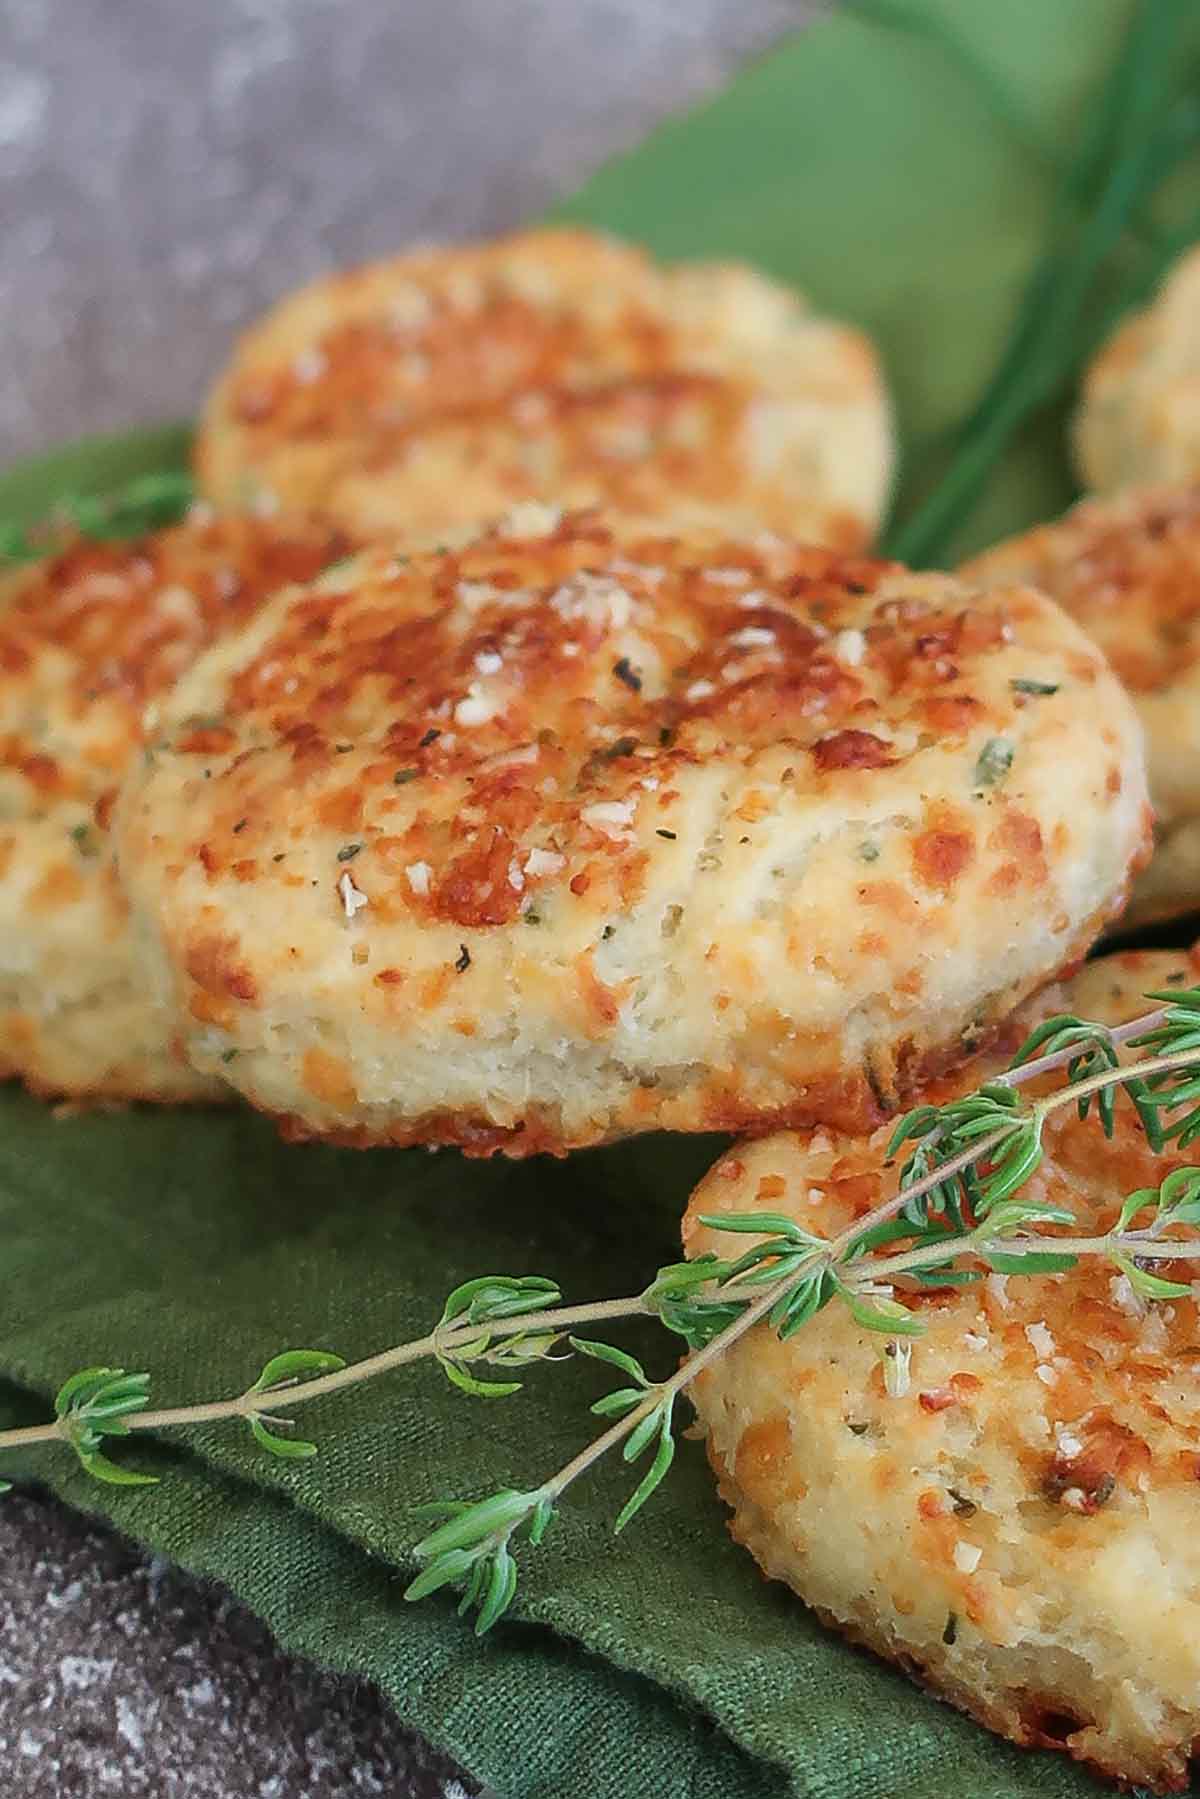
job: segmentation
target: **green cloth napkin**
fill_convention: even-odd
[[[940,1799],[951,1781],[972,1799],[1085,1792],[1088,1784],[1049,1758],[1023,1758],[826,1634],[783,1589],[765,1584],[731,1542],[698,1444],[684,1443],[668,1484],[615,1546],[610,1524],[633,1480],[620,1462],[576,1489],[538,1553],[526,1553],[518,1619],[479,1644],[445,1600],[403,1604],[414,1503],[522,1484],[562,1464],[595,1427],[586,1405],[612,1384],[592,1362],[534,1370],[522,1394],[489,1403],[457,1395],[426,1365],[306,1409],[304,1426],[322,1445],[318,1459],[295,1467],[264,1456],[234,1426],[211,1427],[161,1449],[141,1439],[115,1454],[163,1477],[157,1489],[98,1488],[53,1451],[31,1452],[19,1466],[187,1566],[220,1578],[265,1617],[286,1645],[377,1680],[403,1714],[512,1799],[751,1799],[765,1790],[860,1799]],[[7,1095],[0,1153],[0,1236],[6,1247],[0,1401],[16,1422],[46,1415],[46,1402],[19,1404],[11,1382],[44,1396],[75,1365],[107,1362],[153,1369],[157,1395],[182,1402],[240,1390],[274,1349],[304,1343],[355,1357],[427,1329],[452,1284],[481,1270],[548,1272],[574,1297],[637,1291],[648,1268],[675,1255],[678,1217],[690,1185],[716,1154],[716,1141],[652,1139],[538,1168],[464,1164],[454,1153],[345,1153],[279,1144],[267,1124],[242,1111],[56,1119],[38,1102]],[[650,1328],[621,1335],[658,1373],[673,1365],[672,1341]]]
[[[685,1442],[667,1484],[616,1544],[610,1523],[633,1481],[620,1463],[576,1486],[540,1552],[525,1552],[516,1613],[481,1646],[444,1596],[406,1607],[415,1503],[534,1483],[588,1440],[588,1402],[611,1384],[594,1363],[534,1369],[521,1395],[486,1403],[455,1393],[426,1365],[317,1404],[301,1415],[322,1449],[315,1463],[278,1463],[230,1425],[117,1447],[115,1454],[164,1477],[157,1489],[93,1485],[62,1451],[36,1450],[7,1466],[240,1594],[291,1648],[374,1679],[406,1717],[512,1799],[748,1799],[770,1792],[810,1799],[1004,1799],[1096,1793],[1096,1784],[1055,1757],[1017,1753],[829,1635],[730,1543],[699,1446]],[[159,1405],[239,1392],[277,1349],[315,1345],[356,1358],[424,1331],[454,1283],[482,1272],[551,1274],[578,1300],[638,1291],[656,1265],[677,1255],[677,1221],[690,1186],[718,1151],[714,1140],[651,1139],[555,1164],[471,1164],[450,1153],[347,1153],[278,1144],[267,1124],[240,1110],[58,1117],[10,1089],[0,1094],[0,1414],[5,1424],[39,1420],[64,1375],[95,1362],[150,1369]],[[939,440],[989,369],[1043,234],[1055,172],[1116,49],[1130,8],[1116,0],[891,0],[847,10],[744,73],[730,89],[597,177],[566,211],[644,237],[666,254],[746,254],[878,335],[898,397],[912,494],[935,464]],[[0,478],[0,520],[35,520],[63,492],[102,492],[138,473],[179,465],[186,435],[169,430],[78,446]],[[1057,509],[1071,489],[1054,422],[1010,457],[963,541],[977,542]],[[673,1364],[672,1341],[649,1328],[619,1333],[656,1373]]]

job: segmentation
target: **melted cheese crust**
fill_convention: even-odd
[[[407,555],[376,548],[309,588],[279,596],[245,631],[220,643],[175,690],[148,759],[132,773],[121,804],[120,861],[162,989],[199,1069],[219,1073],[296,1132],[355,1142],[455,1141],[479,1152],[561,1150],[649,1128],[716,1129],[829,1116],[859,1122],[890,1109],[928,1066],[960,1055],[1023,995],[1073,958],[1117,905],[1145,837],[1147,811],[1137,721],[1099,654],[1052,604],[1026,588],[981,595],[948,578],[774,541],[712,543],[614,533],[601,520],[530,510],[462,550]],[[1036,676],[1057,691],[1032,699],[1020,684]]]

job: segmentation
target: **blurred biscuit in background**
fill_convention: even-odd
[[[246,618],[279,584],[313,576],[345,550],[345,540],[324,528],[242,519],[191,522],[129,543],[76,542],[0,581],[0,1076],[19,1076],[36,1091],[61,1096],[172,1100],[206,1097],[222,1090],[219,1081],[194,1073],[175,1051],[173,1023],[151,997],[133,956],[127,909],[113,871],[106,817],[121,776],[144,749],[143,715],[218,632]]]
[[[1087,371],[1074,427],[1076,460],[1084,486],[1104,492],[1135,483],[1182,482],[1200,479],[1200,248],[1191,250],[1176,263],[1150,304],[1129,316],[1106,343]]]
[[[201,488],[216,504],[314,511],[361,532],[387,531],[432,545],[532,498],[574,508],[602,503],[609,511],[741,535],[760,527],[850,551],[872,542],[888,496],[893,457],[891,412],[876,354],[861,331],[815,316],[797,295],[748,268],[730,264],[657,265],[639,248],[579,230],[536,230],[489,242],[422,250],[323,278],[284,300],[243,336],[205,407],[194,463]]]
[[[1057,600],[1098,644],[1134,700],[1145,732],[1151,797],[1156,810],[1156,850],[1152,862],[1135,884],[1126,923],[1141,924],[1200,910],[1200,483],[1194,486],[1137,488],[1081,502],[1060,520],[1011,539],[967,563],[961,571],[965,579],[999,583],[1030,582]]]

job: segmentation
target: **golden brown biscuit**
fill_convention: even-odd
[[[1126,923],[1140,923],[1200,909],[1200,486],[1137,489],[1080,503],[1062,518],[1002,544],[964,566],[964,579],[1001,583],[1030,582],[1057,600],[1099,645],[1132,696],[1145,731],[1151,796],[1156,812],[1156,854],[1135,886]]]
[[[950,578],[792,545],[728,542],[715,551],[675,536],[617,540],[593,515],[559,520],[532,510],[460,551],[394,556],[381,548],[276,601],[239,636],[225,639],[174,691],[150,756],[131,776],[120,807],[120,860],[150,954],[198,1069],[220,1074],[297,1133],[356,1143],[457,1142],[478,1153],[560,1151],[651,1128],[697,1130],[881,1116],[934,1064],[957,1059],[1028,991],[1078,956],[1117,905],[1145,838],[1147,809],[1137,720],[1098,652],[1054,605],[1025,588],[981,596]]]
[[[859,331],[814,316],[795,294],[735,264],[659,267],[638,249],[585,231],[539,230],[485,243],[423,250],[321,279],[281,303],[242,338],[206,409],[195,456],[203,490],[220,505],[263,504],[318,511],[363,532],[390,532],[432,545],[535,497],[573,508],[599,503],[628,514],[742,533],[760,526],[852,551],[872,540],[887,496],[893,455],[889,405],[872,345]]]
[[[700,1375],[692,1391],[736,1537],[770,1577],[785,1581],[824,1619],[1015,1742],[1058,1748],[1110,1775],[1173,1792],[1187,1787],[1187,1759],[1200,1732],[1200,1559],[1194,1522],[1200,1501],[1200,1325],[1195,1298],[1147,1306],[1106,1258],[1084,1257],[1066,1274],[988,1277],[979,1284],[903,1295],[927,1323],[901,1379],[884,1383],[881,1338],[863,1329],[835,1301],[785,1342],[759,1324]],[[819,1236],[833,1235],[895,1190],[886,1128],[869,1137],[794,1132],[734,1147],[695,1192],[682,1230],[688,1255],[736,1255],[755,1240],[707,1228],[699,1215],[765,1209],[797,1219]],[[1114,1141],[1064,1108],[1047,1122],[1046,1159],[1026,1193],[1070,1207],[1086,1231],[1108,1229],[1127,1192],[1155,1185],[1190,1157],[1151,1154],[1130,1106],[1119,1100]],[[1151,1009],[1144,991],[1200,981],[1200,960],[1158,951],[1092,962],[1055,1000],[1084,1016],[1118,1023]],[[968,1091],[1002,1063],[994,1057],[940,1085],[935,1101]],[[1161,1262],[1156,1272],[1189,1283],[1197,1264]]]
[[[246,619],[276,585],[318,574],[346,545],[327,530],[230,519],[187,524],[131,543],[74,542],[52,557],[8,576],[0,590],[0,1076],[20,1075],[32,1088],[54,1095],[171,1099],[201,1097],[218,1089],[173,1053],[169,1020],[148,995],[131,955],[126,908],[113,874],[105,819],[118,782],[143,745],[142,715],[220,630]]]
[[[1151,304],[1126,319],[1096,357],[1086,375],[1074,429],[1076,460],[1084,485],[1104,492],[1135,484],[1200,480],[1200,249],[1192,249],[1174,265]]]

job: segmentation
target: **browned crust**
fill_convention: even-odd
[[[434,538],[536,496],[604,503],[635,517],[667,515],[691,504],[751,525],[805,533],[842,548],[862,548],[873,536],[889,459],[887,402],[872,348],[860,332],[811,319],[796,297],[733,265],[662,270],[640,249],[582,230],[551,229],[410,253],[328,275],[282,301],[242,337],[206,404],[193,453],[200,488],[218,505],[243,503],[246,492],[270,492],[289,508],[352,519],[356,528]],[[819,332],[814,399],[827,413],[826,432],[854,431],[862,454],[848,490],[825,474],[766,467],[746,447],[747,426],[761,397],[785,401],[797,379],[785,349],[799,326]],[[763,332],[752,323],[767,294],[781,323]],[[700,313],[686,295],[697,278],[713,291]],[[637,454],[613,452],[631,441]]]
[[[1187,1760],[1164,1745],[1163,1761],[1137,1769],[1119,1768],[1077,1747],[1070,1736],[1052,1735],[1042,1726],[1056,1710],[1053,1695],[1027,1695],[1028,1711],[1024,1714],[1017,1708],[990,1706],[938,1665],[895,1652],[883,1632],[863,1623],[846,1622],[822,1606],[808,1605],[820,1622],[857,1646],[866,1649],[894,1665],[913,1682],[1019,1747],[1056,1750],[1127,1791],[1147,1786],[1159,1794],[1186,1793],[1189,1783]],[[738,1540],[731,1522],[730,1531]]]
[[[474,1155],[555,1153],[647,1129],[756,1132],[821,1123],[870,1130],[919,1087],[976,1051],[1008,1010],[1085,951],[1113,908],[1076,923],[1122,875],[1139,832],[1143,789],[1132,716],[1097,653],[1032,589],[978,596],[950,581],[782,542],[710,547],[690,537],[650,536],[625,544],[596,517],[538,514],[451,551],[367,554],[333,580],[280,596],[260,629],[175,690],[165,749],[125,787],[119,831],[123,875],[174,976],[180,1014],[207,1066],[217,1051],[199,1027],[218,1026],[241,1055],[229,1078],[292,1136],[350,1146],[452,1144]],[[667,1049],[618,1023],[630,980],[615,949],[611,982],[597,978],[594,945],[725,863],[701,844],[670,850],[706,808],[748,851],[713,894],[752,873],[785,882],[757,922],[732,921],[710,895],[691,938],[667,952],[711,997],[711,1016],[688,1018]],[[417,1027],[475,1038],[509,1004],[544,1018],[577,1049],[567,1092],[548,1079],[531,1095],[509,1063],[486,1101],[463,1080],[388,1078],[414,1051]],[[1090,694],[1108,705],[1098,736],[1113,759],[1109,782],[1071,779],[1081,818],[1056,798],[970,787],[984,749],[1031,745],[1028,783],[1052,780],[1049,740],[1089,749]],[[776,834],[806,831],[811,794],[833,819],[894,789],[907,799],[889,843],[833,846],[802,893],[795,868],[767,861]],[[270,1035],[272,1011],[304,1020],[310,1000],[304,967],[350,950],[327,1043],[303,1026],[282,1057]],[[1002,973],[961,930],[975,895],[1006,930],[1013,899],[1035,942],[1008,942]],[[497,956],[513,954],[510,987],[458,993],[458,954],[494,931]],[[1072,691],[1049,715],[1029,710],[1020,673],[1047,654]],[[937,1006],[932,942],[945,918],[955,953],[948,1002]],[[286,949],[260,924],[272,893],[295,919]],[[546,922],[543,954],[533,957],[524,925]],[[704,770],[721,768],[737,788],[707,791]],[[767,953],[777,953],[782,989],[762,977]],[[1117,818],[1093,836],[1097,807],[1113,804]],[[954,798],[929,797],[944,765]],[[300,843],[312,867],[288,861]],[[936,748],[936,769],[913,762]]]
[[[733,1103],[727,1094],[697,1098],[691,1119],[663,1118],[663,1128],[758,1137],[781,1129],[802,1129],[819,1125],[854,1133],[869,1133],[902,1109],[918,1092],[1002,1039],[1016,1007],[1042,986],[1066,978],[1080,967],[1094,941],[1125,905],[1124,892],[1112,904],[1092,914],[1074,935],[1059,967],[1044,979],[998,990],[986,1003],[986,1015],[975,1019],[967,1040],[961,1031],[949,1039],[922,1047],[911,1037],[891,1047],[886,1064],[875,1061],[857,1073],[808,1081],[792,1104],[770,1109]],[[321,1131],[294,1114],[278,1115],[264,1107],[289,1142],[317,1141],[344,1148],[457,1147],[466,1157],[485,1158],[498,1154],[517,1160],[544,1153],[562,1158],[573,1150],[627,1136],[630,1122],[625,1114],[615,1117],[606,1136],[564,1136],[559,1120],[543,1110],[531,1109],[521,1123],[507,1128],[479,1115],[442,1110],[380,1132],[367,1125]]]
[[[895,1666],[915,1684],[1021,1748],[1045,1748],[1064,1753],[1125,1791],[1144,1786],[1163,1794],[1184,1793],[1190,1784],[1187,1760],[1178,1750],[1164,1743],[1162,1758],[1151,1765],[1118,1767],[1091,1754],[1072,1740],[1072,1734],[1050,1734],[1045,1725],[1060,1713],[1053,1694],[1026,1694],[1025,1707],[990,1705],[950,1673],[943,1662],[898,1652],[884,1630],[867,1618],[847,1619],[797,1594],[822,1625]],[[726,1522],[731,1538],[758,1560],[752,1533],[746,1526],[747,1501],[729,1475],[722,1457],[708,1437],[704,1446],[722,1499],[734,1515]],[[779,1578],[758,1563],[765,1580]]]
[[[17,1083],[33,1098],[50,1103],[70,1102],[84,1109],[111,1109],[142,1104],[158,1106],[166,1104],[206,1109],[231,1104],[233,1097],[232,1091],[221,1093],[214,1082],[214,1090],[209,1093],[172,1089],[168,1091],[152,1082],[118,1074],[81,1083],[53,1081],[37,1075],[8,1060],[0,1060],[0,1083]]]
[[[1098,643],[1122,682],[1134,694],[1161,692],[1186,680],[1200,658],[1200,638],[1194,628],[1200,601],[1196,572],[1197,547],[1200,542],[1200,484],[1127,488],[1114,495],[1085,498],[1055,523],[1042,525],[967,562],[960,571],[963,578],[986,583],[1028,581],[1057,601]]]

